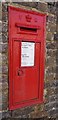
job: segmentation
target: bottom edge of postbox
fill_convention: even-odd
[[[44,103],[44,100],[40,101],[38,101],[31,103],[25,103],[12,105],[10,106],[9,104],[9,110],[13,110],[22,108],[27,107],[29,107],[30,105],[30,107],[34,105]]]

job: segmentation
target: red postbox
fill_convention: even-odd
[[[9,14],[9,109],[11,110],[26,106],[28,106],[34,104],[42,103],[43,101],[43,97],[44,79],[44,58],[45,40],[45,33],[46,15],[38,12],[27,10],[19,8],[14,8],[16,7],[9,6],[8,10]]]

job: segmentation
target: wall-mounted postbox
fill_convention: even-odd
[[[19,8],[14,8],[16,7],[9,6],[8,10],[9,14],[9,109],[11,110],[26,106],[28,106],[34,104],[42,103],[43,101],[43,96],[44,78],[44,57],[45,39],[45,25],[46,15],[38,12],[27,10]]]

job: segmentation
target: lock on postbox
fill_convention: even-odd
[[[27,106],[35,104],[39,104],[43,102],[43,98],[44,82],[44,59],[45,41],[45,29],[46,19],[46,15],[38,12],[27,10],[19,8],[14,8],[16,7],[9,6],[8,10],[9,14],[9,109],[11,110]]]

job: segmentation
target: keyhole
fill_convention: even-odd
[[[20,71],[18,69],[18,76],[20,76]]]
[[[17,75],[20,76],[24,73],[23,72],[22,70],[18,70]]]

